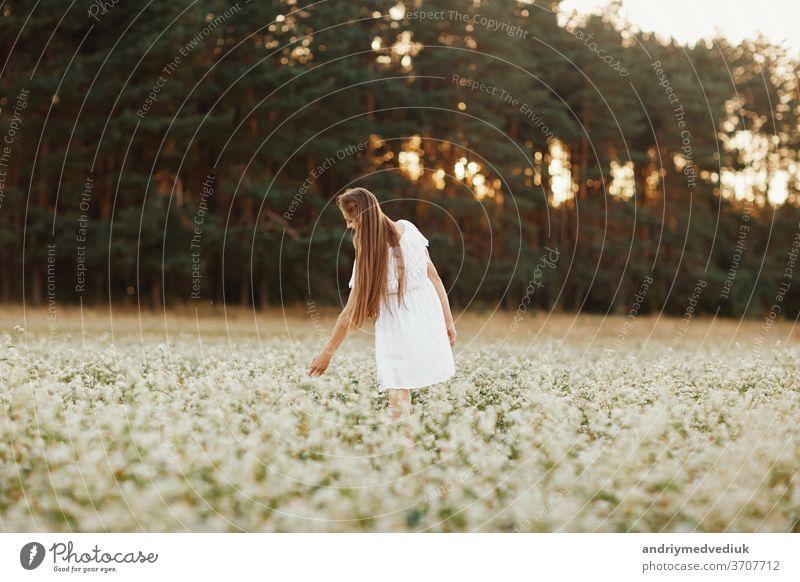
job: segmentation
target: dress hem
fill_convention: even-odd
[[[433,385],[441,383],[447,381],[455,375],[455,370],[449,374],[440,379],[439,379],[416,386],[408,386],[397,388],[384,388],[378,387],[378,391],[381,392],[391,389],[410,390],[420,389],[429,387]]]

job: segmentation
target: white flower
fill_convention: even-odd
[[[199,344],[194,334],[119,335],[87,337],[86,349],[66,337],[60,342],[29,331],[25,348],[11,345],[0,359],[0,405],[3,409],[0,476],[7,502],[2,517],[6,529],[33,530],[32,507],[36,526],[64,532],[70,527],[59,517],[59,501],[78,530],[223,531],[451,531],[531,529],[589,531],[693,530],[788,531],[800,493],[792,485],[800,458],[793,431],[800,421],[797,368],[800,348],[785,344],[773,353],[745,358],[746,341],[728,351],[727,337],[703,344],[686,336],[674,350],[667,340],[633,338],[617,351],[581,341],[563,342],[541,337],[535,349],[517,335],[504,342],[476,340],[475,356],[459,361],[458,375],[450,382],[416,392],[412,417],[404,421],[414,438],[411,442],[394,422],[374,384],[374,357],[369,337],[353,337],[322,378],[308,380],[303,367],[318,348],[315,333],[299,341],[264,334],[261,345],[244,335],[226,335],[223,324]],[[41,500],[29,509],[20,499]]]

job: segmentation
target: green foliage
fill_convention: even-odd
[[[202,299],[263,307],[280,302],[338,303],[350,275],[352,247],[332,198],[344,188],[357,183],[377,193],[390,217],[413,219],[431,241],[430,251],[456,306],[518,308],[546,246],[559,249],[560,257],[532,298],[529,308],[628,313],[646,276],[654,277],[639,312],[682,314],[697,281],[708,282],[695,311],[726,316],[763,316],[775,302],[799,219],[791,183],[789,205],[753,207],[741,256],[735,260],[745,206],[721,198],[718,178],[724,168],[739,170],[750,162],[723,144],[743,129],[769,141],[779,160],[772,173],[797,161],[798,99],[785,52],[761,38],[733,47],[723,38],[691,47],[660,43],[652,34],[623,32],[615,5],[575,26],[559,27],[556,0],[546,6],[504,1],[406,3],[407,13],[398,19],[391,1],[321,2],[302,9],[293,1],[236,3],[202,0],[187,7],[156,2],[136,10],[117,5],[92,18],[88,1],[67,12],[64,0],[42,0],[32,12],[25,2],[9,0],[0,13],[4,53],[10,55],[1,79],[0,130],[9,129],[20,91],[30,92],[11,156],[0,208],[0,300],[44,302],[49,244],[55,244],[58,299],[61,303],[136,300],[156,306],[189,302],[199,274]],[[554,205],[549,147],[555,137],[569,154],[576,196],[565,204]],[[464,157],[479,164],[484,178],[500,195],[479,199],[469,184],[454,176],[456,163]],[[609,192],[611,161],[634,163],[635,197],[625,201]],[[698,179],[693,185],[672,160],[685,144],[687,129]],[[420,177],[414,178],[399,165],[399,155],[419,135]],[[800,292],[793,288],[784,295],[782,315],[793,316],[800,308]],[[679,101],[671,103],[653,67],[658,61]],[[74,292],[80,261],[86,268],[86,291]],[[473,80],[495,91],[466,88],[458,79]],[[84,222],[88,237],[83,249],[75,234]],[[437,169],[446,171],[443,189],[433,177]],[[419,19],[419,11],[438,11],[438,18]],[[682,107],[684,126],[676,120],[676,106]],[[94,185],[85,202],[87,177]],[[661,171],[657,185],[646,180]],[[211,175],[213,192],[203,194]],[[503,27],[480,24],[489,18]]]

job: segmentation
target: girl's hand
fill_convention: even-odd
[[[311,363],[308,372],[309,375],[314,376],[319,376],[323,374],[326,370],[330,362],[331,354],[326,352],[322,352],[314,358]]]
[[[456,339],[457,334],[454,323],[449,323],[447,326],[447,333],[451,347],[454,347]]]

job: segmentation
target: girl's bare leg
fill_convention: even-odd
[[[387,389],[389,399],[392,412],[392,419],[395,421],[410,414],[410,407],[411,403],[410,394],[411,391],[406,389]]]
[[[411,389],[406,389],[402,391],[401,398],[401,402],[403,409],[404,415],[409,417],[411,410]]]
[[[397,409],[398,393],[397,395],[398,390],[394,389],[388,389],[386,390],[389,401],[392,414],[392,419],[396,421],[396,415],[395,413]]]

